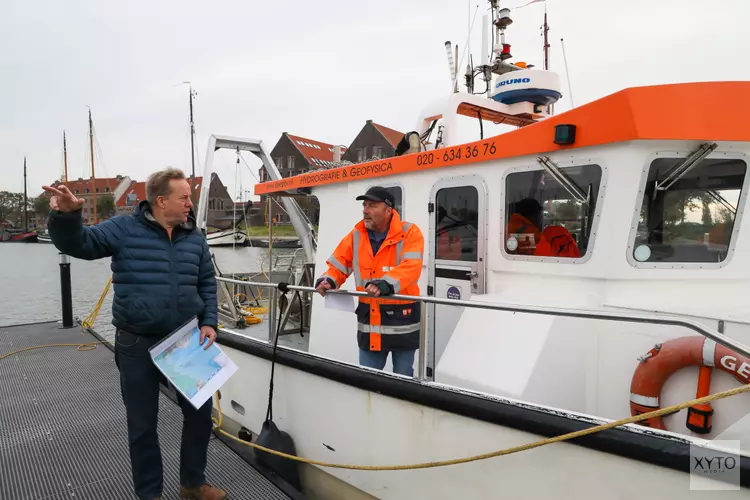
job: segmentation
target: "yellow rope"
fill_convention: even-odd
[[[103,341],[97,341],[93,342],[80,344],[48,344],[30,347],[14,351],[6,354],[0,355],[0,360],[4,359],[17,354],[28,351],[42,348],[55,347],[76,347],[78,351],[87,351],[92,350],[96,348],[98,344],[103,344]]]
[[[100,297],[91,313],[82,321],[81,325],[85,328],[92,328],[97,317],[100,309],[109,290],[112,282],[112,277],[111,275]]]
[[[592,434],[628,424],[642,421],[676,412],[698,404],[706,403],[744,393],[750,391],[750,384],[746,384],[739,387],[657,410],[566,434],[492,452],[454,459],[413,464],[372,466],[332,463],[310,459],[288,454],[264,447],[248,441],[243,440],[223,430],[223,416],[218,391],[215,399],[218,412],[218,419],[211,417],[217,432],[233,440],[265,452],[295,461],[323,467],[356,470],[379,471],[410,470],[432,468],[466,463],[508,455]],[[0,360],[4,359],[16,354],[35,349],[60,346],[74,346],[80,351],[94,350],[101,341],[82,344],[49,344],[25,348],[5,354],[0,355]]]
[[[673,413],[691,406],[709,402],[750,391],[750,383],[743,386],[661,409],[608,423],[595,426],[590,428],[497,451],[455,459],[422,463],[399,465],[370,466],[330,463],[291,455],[271,449],[243,440],[224,431],[221,427],[223,417],[218,395],[216,399],[219,419],[212,418],[216,431],[229,438],[265,452],[295,461],[323,467],[356,470],[379,471],[408,470],[432,468],[465,463],[508,455],[563,441],[585,436],[631,423],[635,423],[655,417]]]

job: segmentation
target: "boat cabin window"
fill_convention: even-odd
[[[560,168],[554,167],[562,176],[560,180],[548,170],[542,169],[509,174],[506,181],[506,212],[504,244],[506,254],[516,256],[571,258],[581,258],[587,253],[602,173],[601,167],[593,164]]]
[[[704,159],[694,166],[681,173],[680,169],[686,158],[659,158],[652,162],[648,173],[640,215],[632,249],[634,259],[638,262],[718,263],[726,260],[746,172],[746,162],[736,159]]]
[[[440,189],[436,195],[436,235],[435,239],[436,245],[435,254],[437,259],[442,260],[465,261],[477,262],[478,208],[478,194],[476,188],[472,186],[463,186]]]

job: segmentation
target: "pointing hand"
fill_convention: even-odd
[[[44,190],[52,194],[53,195],[50,200],[50,208],[63,212],[74,212],[80,209],[86,200],[75,197],[65,185],[60,184],[56,187],[46,186],[42,186]]]

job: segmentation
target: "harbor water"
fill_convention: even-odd
[[[0,248],[0,274],[2,281],[0,288],[0,326],[12,325],[44,321],[60,321],[61,314],[59,253],[54,245],[41,243],[1,243]],[[71,274],[74,317],[82,319],[90,314],[100,297],[111,274],[111,258],[89,261],[71,258]],[[257,272],[267,268],[268,249],[253,247],[220,247],[211,249],[222,274]],[[107,339],[113,340],[114,328],[111,323],[111,308],[113,293],[111,288],[104,300],[94,324],[94,329]],[[274,255],[293,252],[287,249],[274,249]]]

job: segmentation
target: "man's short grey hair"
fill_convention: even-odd
[[[170,167],[153,173],[148,177],[146,184],[146,193],[149,204],[153,207],[156,203],[156,199],[160,196],[168,196],[171,192],[170,181],[176,179],[178,180],[187,179],[183,171],[179,169]]]

